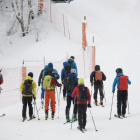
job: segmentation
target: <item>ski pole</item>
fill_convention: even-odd
[[[36,106],[37,116],[38,114],[38,120],[40,120],[37,108],[36,101],[34,101]]]
[[[96,131],[98,131],[96,128],[94,120],[91,112],[90,107],[89,109],[90,113],[94,124],[95,130]]]
[[[112,102],[110,114],[110,118],[109,118],[111,121],[111,116],[112,110],[113,100],[114,94],[113,92],[112,101]]]
[[[92,96],[92,85],[91,87],[91,98]]]
[[[76,102],[76,95],[74,99],[74,104],[73,108],[72,119],[74,115],[74,110]],[[71,130],[72,128],[72,120],[71,122]]]
[[[61,87],[60,88],[59,96],[58,107],[58,119],[59,117],[59,113],[60,103],[60,99]]]
[[[106,103],[105,93],[105,90],[103,85],[104,93],[104,97]]]
[[[129,109],[129,103],[127,99],[128,107],[128,114],[130,114]]]

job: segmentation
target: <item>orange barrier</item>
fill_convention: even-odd
[[[84,22],[82,24],[82,47],[85,51],[86,45],[87,47],[86,34],[86,23],[87,25],[86,21],[86,17],[84,17]]]
[[[40,0],[39,8],[42,9],[44,5],[44,0]]]

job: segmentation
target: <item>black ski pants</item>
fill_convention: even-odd
[[[103,92],[103,85],[95,84],[94,87],[94,99],[96,103],[97,101],[97,95],[99,89],[100,96],[100,100],[103,100],[104,97]]]
[[[127,90],[118,90],[117,93],[117,111],[118,115],[122,115],[120,114],[125,115],[126,111],[127,104],[127,100],[128,94]]]
[[[26,113],[27,105],[28,103],[29,111],[29,117],[32,117],[33,113],[32,101],[32,97],[22,97],[23,108],[22,111],[22,117],[25,118],[26,118]]]
[[[84,128],[86,125],[86,114],[87,108],[87,104],[77,104],[78,112],[78,121],[80,128]]]
[[[66,85],[63,84],[63,97],[66,97]]]
[[[67,103],[66,110],[66,114],[69,114],[69,112],[71,105],[71,101],[73,101],[74,107],[73,113],[76,115],[77,113],[77,99],[75,98],[70,97],[72,96],[67,96]]]

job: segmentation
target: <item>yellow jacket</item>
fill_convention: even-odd
[[[32,81],[32,85],[33,95],[35,99],[36,97],[36,84],[30,76],[27,76],[24,80],[32,80],[33,82]],[[20,89],[21,93],[23,92],[24,88],[24,81],[21,83]],[[26,95],[22,94],[23,97],[32,97],[32,95]]]

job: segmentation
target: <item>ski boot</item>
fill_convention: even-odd
[[[48,118],[48,111],[46,111],[45,114],[45,120],[49,119]]]
[[[54,120],[54,112],[52,112],[52,120]]]

